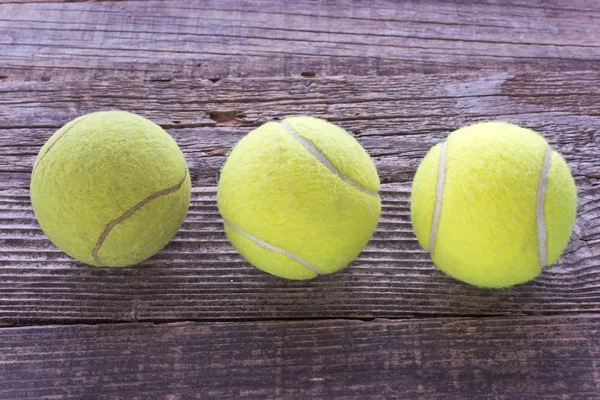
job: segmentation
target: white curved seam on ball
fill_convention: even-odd
[[[308,140],[300,135],[286,122],[282,120],[281,124],[290,135],[299,142],[320,162],[334,174],[344,181],[364,192],[370,195],[378,197],[378,192],[365,187],[350,178],[337,169],[325,155]]]
[[[432,219],[432,224],[428,249],[429,253],[433,254],[435,249],[435,245],[441,212],[442,200],[445,183],[446,164],[447,152],[447,139],[442,145],[438,168],[438,176],[436,188],[436,195],[433,218]]]
[[[49,152],[59,140],[63,138],[69,131],[84,120],[88,118],[90,116],[88,115],[82,117],[80,117],[82,118],[74,123],[61,134],[55,141],[51,143],[39,160],[38,162],[34,164],[32,171],[32,177],[36,171],[38,167]]]
[[[548,262],[548,258],[547,239],[548,235],[544,209],[548,180],[551,164],[551,160],[553,152],[549,145],[544,157],[542,169],[539,182],[537,195],[536,214],[537,235],[538,243],[538,247],[540,262],[542,268],[546,267]]]
[[[225,220],[224,221],[225,224],[238,233],[258,245],[268,250],[276,252],[282,254],[299,263],[303,265],[314,272],[318,274],[322,274],[321,270],[307,261],[294,254],[280,248],[274,246],[244,231],[232,224]]]

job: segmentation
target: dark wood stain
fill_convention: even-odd
[[[600,317],[587,315],[516,318],[439,318],[398,321],[387,320],[359,321],[338,320],[213,323],[188,322],[160,325],[150,323],[22,327],[0,330],[0,349],[2,353],[0,398],[138,398],[142,399],[235,398],[247,399],[268,398],[326,398],[330,399],[379,398],[477,398],[594,399],[599,392],[598,365],[600,354]]]

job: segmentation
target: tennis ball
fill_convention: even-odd
[[[543,137],[531,130],[503,122],[485,122],[462,128],[450,134],[446,141],[432,148],[418,167],[412,187],[411,216],[415,233],[421,246],[430,252],[435,265],[444,272],[459,280],[482,287],[503,288],[528,281],[538,276],[544,267],[555,263],[567,245],[575,220],[577,197],[575,184],[565,160],[551,148]]]
[[[85,263],[98,266],[128,266],[140,262],[156,253],[170,241],[182,224],[188,209],[191,187],[189,173],[184,157],[174,140],[162,129],[151,121],[127,112],[111,111],[93,113],[78,118],[68,123],[54,134],[41,149],[33,167],[31,183],[31,199],[34,211],[43,231],[55,245],[74,258]]]
[[[301,280],[335,272],[348,264],[360,253],[371,237],[377,225],[381,207],[378,192],[380,184],[376,168],[367,153],[353,137],[339,127],[320,119],[305,116],[288,118],[281,123],[268,122],[242,138],[230,153],[221,171],[217,197],[219,210],[223,218],[226,234],[237,250],[255,267],[279,277]]]

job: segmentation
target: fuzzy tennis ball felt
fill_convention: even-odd
[[[556,262],[567,245],[575,220],[577,197],[575,184],[568,166],[560,154],[553,150],[542,136],[531,130],[503,122],[485,122],[462,128],[449,135],[446,141],[433,147],[418,167],[412,187],[411,216],[414,230],[421,246],[430,252],[435,265],[444,272],[462,281],[482,287],[503,288],[528,281],[538,276],[543,268]]]
[[[33,167],[31,183],[31,198],[35,214],[44,232],[55,245],[74,258],[85,263],[98,266],[129,266],[147,259],[165,246],[176,233],[182,224],[189,206],[191,187],[189,173],[184,157],[176,143],[162,128],[147,119],[127,112],[109,111],[85,115],[68,123],[54,134],[41,149]]]
[[[377,171],[369,155],[353,137],[341,128],[322,119],[302,116],[288,118],[281,122],[268,122],[242,138],[230,153],[221,171],[218,190],[218,208],[223,218],[226,234],[237,250],[255,267],[279,277],[300,280],[335,272],[348,264],[360,253],[371,237],[377,225],[381,207],[378,192],[380,185]]]

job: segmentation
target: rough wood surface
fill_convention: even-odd
[[[600,3],[586,0],[438,1],[401,2],[389,0],[119,1],[0,0],[0,327],[0,398],[135,398],[142,399],[231,398],[545,398],[600,398],[600,94]],[[419,162],[429,148],[461,125],[491,119],[504,119],[538,130],[566,157],[579,187],[579,210],[572,241],[560,263],[548,269],[534,282],[507,290],[483,290],[462,284],[438,272],[414,238],[409,219],[410,181]],[[228,150],[242,136],[265,121],[299,114],[321,116],[339,124],[358,138],[373,156],[382,178],[383,217],[372,242],[352,265],[339,273],[306,282],[283,281],[263,273],[246,264],[225,239],[215,201],[217,174]],[[178,141],[190,166],[194,188],[190,213],[180,233],[161,253],[134,269],[89,268],[69,259],[46,239],[36,223],[29,200],[29,177],[34,158],[45,140],[68,120],[87,112],[120,108],[148,117],[165,127]]]
[[[371,398],[460,399],[484,398],[511,399],[596,399],[600,389],[600,316],[489,319],[436,319],[409,321],[376,320],[369,322],[332,320],[326,321],[225,323],[180,323],[167,325],[131,324],[84,326],[26,327],[0,330],[0,398],[39,399],[73,398],[100,399],[128,398],[143,399],[220,399],[231,398],[254,399],[322,398],[333,399]]]
[[[0,82],[0,178],[0,188],[28,188],[32,164],[40,147],[55,130],[77,116],[98,110],[121,109],[141,114],[166,128],[176,139],[187,157],[195,186],[216,185],[218,172],[228,150],[244,135],[263,122],[292,115],[307,114],[326,118],[355,134],[374,158],[384,183],[407,183],[412,179],[412,174],[428,149],[460,126],[488,119],[502,119],[529,127],[542,133],[556,149],[565,155],[578,179],[588,179],[591,186],[600,178],[600,121],[598,117],[600,98],[600,74],[596,71],[575,72],[432,74],[412,74],[394,77],[266,78],[227,78],[214,83],[210,80],[178,79],[165,82],[120,79],[96,81]]]
[[[598,193],[600,173],[600,121],[597,117],[600,77],[596,72],[549,73],[408,75],[403,77],[301,78],[228,78],[215,83],[205,80],[175,80],[168,82],[119,81],[95,82],[5,82],[0,88],[0,122],[0,170],[7,171],[0,198],[4,206],[0,211],[0,303],[0,321],[10,324],[49,321],[148,320],[333,317],[398,317],[416,315],[491,315],[600,311],[600,197]],[[579,215],[573,239],[561,263],[548,269],[537,282],[506,291],[486,291],[465,286],[438,273],[413,236],[409,216],[410,178],[427,149],[460,125],[491,118],[506,119],[541,131],[570,164],[579,186]],[[346,271],[307,283],[285,282],[256,271],[239,257],[224,236],[215,201],[217,173],[230,146],[263,121],[301,113],[327,117],[354,133],[374,157],[384,182],[382,220],[370,245]],[[172,133],[186,154],[196,188],[188,219],[174,241],[162,252],[135,269],[121,270],[89,268],[70,261],[43,236],[32,213],[27,190],[32,163],[39,148],[55,129],[77,115],[111,107],[140,113],[160,123]]]
[[[583,201],[572,242],[560,263],[548,269],[535,282],[507,290],[483,290],[459,283],[437,271],[414,237],[409,218],[409,186],[387,185],[382,192],[383,214],[378,230],[365,251],[344,271],[307,282],[285,281],[262,273],[243,261],[226,239],[216,205],[214,188],[195,188],[188,218],[172,243],[154,257],[135,268],[128,269],[92,268],[74,262],[53,246],[37,226],[26,191],[10,191],[1,196],[0,224],[3,228],[0,241],[0,321],[6,324],[79,321],[194,320],[329,317],[361,318],[384,317],[408,317],[418,315],[481,315],[572,313],[600,311],[600,297],[598,257],[600,251],[597,190],[580,192]]]
[[[461,70],[594,70],[600,57],[599,28],[597,21],[600,10],[595,2],[582,0],[516,1],[446,1],[400,2],[390,0],[364,1],[288,1],[268,0],[256,1],[212,0],[202,2],[180,1],[137,1],[57,3],[0,4],[0,54],[9,79],[58,79],[65,72],[74,77],[100,79],[109,76],[141,75],[153,79],[166,79],[170,77],[219,78],[230,76],[268,76],[297,75],[308,72],[320,75],[399,75],[408,72],[428,73]]]

